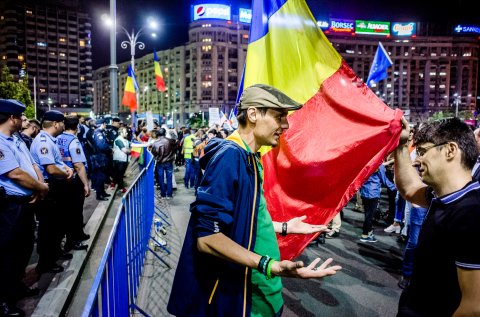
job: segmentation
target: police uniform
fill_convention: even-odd
[[[78,175],[75,175],[71,182],[67,182],[66,187],[65,195],[62,196],[64,203],[61,205],[69,206],[69,210],[65,214],[66,226],[65,228],[66,242],[63,250],[68,251],[73,248],[77,248],[80,246],[82,239],[85,235],[83,231],[83,207],[85,198],[84,189],[84,184]],[[57,145],[60,151],[64,163],[69,167],[74,169],[74,164],[81,163],[86,167],[86,163],[87,163],[83,148],[79,140],[75,135],[68,133],[63,133],[57,137]]]
[[[24,171],[34,179],[38,181],[38,177],[33,166],[33,160],[24,142],[14,135],[10,136],[0,133],[0,281],[0,315],[11,315],[17,312],[22,313],[12,304],[20,297],[26,286],[21,283],[32,252],[34,243],[34,232],[35,226],[33,210],[27,206],[32,199],[33,190],[23,187],[8,177],[8,173],[18,168]],[[17,101],[9,101],[0,99],[0,112],[7,115],[20,114],[25,110],[25,106]]]
[[[49,184],[49,195],[41,202],[38,214],[39,226],[38,230],[37,251],[39,255],[39,261],[36,269],[38,273],[50,272],[60,272],[63,270],[55,263],[62,253],[61,244],[63,236],[64,220],[63,214],[68,210],[68,206],[61,206],[62,198],[65,193],[66,180],[56,178],[48,173],[46,169],[46,165],[54,165],[63,171],[65,166],[59,149],[56,144],[57,140],[43,129],[34,139],[31,146],[31,153],[35,162],[39,165],[46,182]],[[45,113],[44,120],[54,121],[61,120],[56,116],[48,114],[55,111]]]
[[[109,157],[111,156],[111,150],[106,140],[105,129],[99,128],[94,131],[93,136],[93,140],[95,148],[95,158],[92,163],[93,163],[93,170],[92,185],[96,192],[96,196],[98,200],[106,200],[106,197],[109,196],[105,191],[106,171],[107,170]],[[99,120],[96,124],[103,124],[103,121]]]

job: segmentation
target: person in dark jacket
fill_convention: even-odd
[[[158,139],[152,144],[151,151],[156,161],[156,172],[158,176],[158,181],[160,186],[161,192],[161,197],[169,199],[172,198],[172,192],[173,162],[175,159],[175,153],[176,149],[174,140],[166,138],[166,131],[163,127],[158,130]]]
[[[288,129],[287,115],[289,110],[299,109],[301,105],[273,87],[262,85],[255,85],[245,89],[240,99],[238,119],[240,128],[226,140],[215,138],[209,142],[199,165],[206,171],[199,187],[196,201],[190,206],[191,214],[167,309],[172,314],[178,316],[278,316],[283,310],[282,285],[279,276],[307,278],[318,278],[335,274],[339,266],[329,267],[331,258],[318,267],[319,258],[306,267],[301,261],[296,262],[285,260],[281,261],[276,232],[284,235],[292,233],[312,233],[326,230],[326,226],[312,225],[303,222],[306,217],[296,217],[285,223],[272,222],[262,190],[262,165],[257,153],[261,146],[278,146],[281,132]]]
[[[92,166],[93,174],[92,183],[93,187],[96,192],[96,199],[102,201],[108,200],[108,197],[112,195],[106,193],[105,188],[105,183],[107,176],[107,171],[109,159],[112,155],[112,151],[109,145],[108,145],[105,133],[106,124],[104,119],[98,119],[96,123],[98,127],[93,134],[93,141],[95,149],[95,154],[92,160],[93,168]]]
[[[382,184],[392,191],[396,190],[395,185],[387,178],[386,173],[385,166],[380,165],[378,169],[370,176],[360,189],[360,193],[364,210],[365,212],[365,217],[362,230],[362,234],[360,240],[362,242],[377,242],[377,241],[373,233],[372,224],[375,212],[378,206],[379,201],[381,196],[381,188]]]

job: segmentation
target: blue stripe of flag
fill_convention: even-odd
[[[252,17],[250,35],[249,39],[249,43],[252,43],[266,35],[268,32],[268,21],[272,15],[280,9],[288,0],[254,0],[252,7]]]

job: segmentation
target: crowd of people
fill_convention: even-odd
[[[93,191],[100,202],[109,198],[104,186],[114,186],[125,193],[124,175],[134,146],[148,148],[154,157],[156,183],[163,199],[172,199],[176,183],[173,174],[175,167],[185,166],[183,186],[196,195],[190,207],[191,214],[168,305],[168,311],[177,316],[244,315],[259,316],[281,316],[283,309],[281,277],[320,278],[334,275],[342,268],[328,259],[322,263],[317,259],[307,265],[300,261],[281,260],[276,235],[323,233],[323,237],[334,238],[340,236],[341,212],[327,226],[305,223],[305,215],[282,222],[272,221],[263,190],[263,168],[258,151],[262,146],[278,146],[280,135],[289,127],[287,113],[303,106],[268,85],[255,85],[244,89],[238,105],[238,129],[232,132],[217,126],[197,129],[183,127],[178,130],[156,125],[149,131],[144,124],[133,131],[115,117],[108,126],[104,120],[62,115],[59,111],[47,111],[41,121],[27,119],[23,114],[26,106],[14,100],[0,100],[0,277],[0,316],[22,316],[23,312],[14,305],[18,298],[39,293],[21,282],[34,246],[36,222],[39,260],[35,269],[38,274],[63,272],[56,260],[72,258],[71,250],[87,250],[89,235],[83,231],[83,202]],[[480,254],[475,250],[480,238],[480,158],[480,129],[474,130],[456,118],[420,124],[412,129],[406,120],[402,119],[403,128],[398,146],[365,182],[358,192],[356,209],[365,213],[360,243],[377,243],[372,223],[382,216],[390,225],[383,230],[406,240],[400,285],[403,290],[399,303],[398,316],[473,316],[480,313]],[[383,186],[388,188],[389,212],[381,215],[378,208]]]

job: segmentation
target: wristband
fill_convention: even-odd
[[[259,262],[257,269],[259,272],[265,275],[266,275],[266,271],[268,264],[268,263],[271,259],[268,255],[266,256],[262,256]]]
[[[271,259],[268,264],[267,266],[266,275],[267,279],[270,279],[274,277],[274,276],[271,275],[271,268],[273,264],[276,261],[272,259]]]
[[[287,234],[287,222],[283,222],[282,225],[282,231],[280,235],[282,236],[286,236]]]

